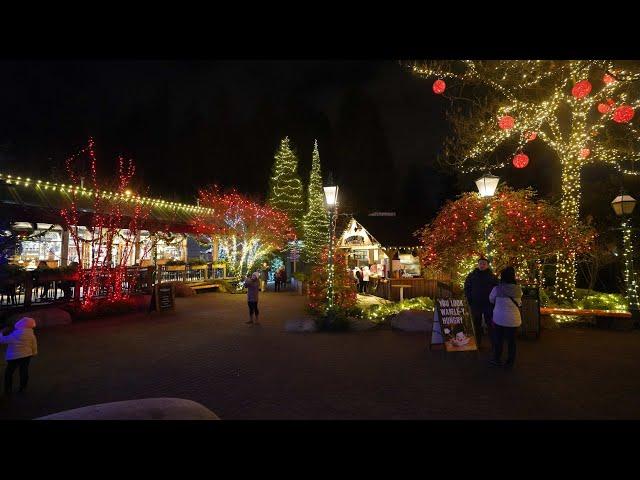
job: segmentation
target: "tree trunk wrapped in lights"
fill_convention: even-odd
[[[298,163],[298,159],[295,153],[291,148],[289,138],[285,137],[281,142],[279,148],[274,157],[274,163],[272,173],[269,184],[269,191],[267,203],[270,207],[281,211],[287,214],[295,230],[296,235],[300,237],[303,230],[302,220],[304,211],[304,203],[303,188],[301,180],[297,172]]]
[[[110,301],[117,301],[126,298],[134,287],[136,277],[128,278],[126,272],[130,257],[135,251],[136,237],[143,228],[149,213],[149,208],[139,196],[132,194],[130,189],[135,173],[134,161],[118,157],[117,177],[109,182],[98,179],[97,162],[93,140],[90,139],[87,147],[75,155],[68,158],[65,165],[67,177],[71,181],[71,185],[59,187],[69,198],[69,205],[60,211],[64,225],[74,242],[80,268],[89,267],[81,272],[80,283],[83,293],[82,308],[89,309],[98,296]],[[81,173],[78,168],[78,161],[82,155],[88,155],[89,159],[91,188],[81,187]],[[83,258],[82,249],[83,244],[90,251],[89,265],[82,265]],[[88,205],[91,213],[88,217],[88,224],[80,219]],[[122,247],[117,258],[113,258],[113,248],[118,242]],[[87,228],[88,238],[80,234],[80,227],[84,224]],[[124,290],[124,284],[128,282],[128,290]],[[148,251],[142,253],[143,258]]]
[[[242,277],[273,251],[282,249],[294,236],[293,229],[286,214],[270,207],[261,205],[235,192],[223,193],[215,186],[199,192],[200,205],[212,209],[207,213],[198,215],[193,222],[196,232],[201,235],[218,238],[218,244],[231,275]]]
[[[434,92],[452,100],[460,99],[469,101],[468,109],[462,108],[450,116],[454,134],[447,142],[443,162],[458,168],[462,173],[478,172],[505,167],[513,160],[516,167],[527,166],[516,155],[528,149],[529,142],[540,141],[556,154],[561,166],[562,184],[561,207],[566,226],[576,225],[579,218],[581,186],[580,174],[584,166],[595,162],[608,164],[622,173],[637,174],[629,165],[640,159],[639,134],[632,122],[636,109],[640,106],[640,75],[637,64],[605,60],[555,61],[547,60],[508,61],[441,61],[415,62],[409,66],[417,74],[439,81],[433,85]],[[559,300],[573,301],[576,281],[575,251],[558,255],[555,294]]]
[[[433,221],[419,232],[423,247],[421,259],[425,267],[431,271],[453,273],[454,282],[461,284],[465,277],[474,267],[478,257],[487,254],[485,234],[486,222],[491,225],[489,242],[492,246],[493,268],[498,272],[508,264],[517,268],[519,279],[527,283],[541,283],[538,260],[569,252],[583,253],[591,250],[596,231],[582,224],[565,224],[560,209],[542,200],[535,200],[533,191],[529,189],[515,191],[503,186],[493,198],[482,198],[476,193],[466,193],[455,201],[447,202]],[[485,213],[488,204],[490,212]],[[456,270],[451,272],[452,265]]]
[[[347,311],[355,306],[357,302],[357,296],[355,280],[350,270],[347,268],[346,257],[343,251],[335,247],[333,257],[333,308],[342,311]],[[309,308],[314,314],[321,315],[325,313],[328,305],[329,285],[329,281],[328,256],[329,248],[326,246],[321,255],[321,262],[313,267],[309,287]]]
[[[326,247],[329,229],[329,224],[327,212],[324,202],[324,195],[318,146],[316,141],[314,147],[312,165],[308,188],[308,210],[304,218],[304,261],[314,264],[319,262],[324,248]]]

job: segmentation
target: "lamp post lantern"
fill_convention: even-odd
[[[621,220],[621,227],[623,238],[623,257],[625,265],[624,277],[627,301],[634,320],[637,320],[640,316],[640,304],[638,296],[638,288],[635,270],[633,260],[633,247],[631,219],[630,216],[634,209],[637,201],[632,197],[621,192],[611,203],[613,209],[616,214]]]
[[[490,173],[487,173],[475,181],[477,187],[480,195],[483,198],[489,198],[493,197],[497,188],[500,178]],[[485,218],[484,239],[486,250],[487,259],[491,262],[491,250],[489,240],[489,219],[490,203],[487,201],[484,211]]]
[[[327,307],[330,308],[333,306],[334,296],[334,272],[333,257],[335,229],[335,222],[338,194],[338,186],[326,186],[324,189],[325,199],[329,215],[329,241],[328,264],[328,290]]]

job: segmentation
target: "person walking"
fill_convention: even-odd
[[[281,275],[281,269],[279,269],[275,272],[274,277],[274,290],[275,292],[279,292],[280,291]]]
[[[260,282],[259,277],[255,272],[253,275],[248,274],[245,281],[245,285],[247,288],[247,298],[249,310],[250,320],[245,323],[249,324],[254,324],[259,325],[259,321],[258,319],[259,315],[258,304],[259,286]],[[255,315],[255,321],[253,320]]]
[[[362,293],[364,294],[368,294],[368,286],[370,278],[370,273],[371,275],[370,269],[368,265],[365,265],[362,270],[362,284],[363,282]]]
[[[4,330],[0,333],[0,344],[7,344],[6,358],[7,364],[5,371],[4,382],[4,391],[6,395],[12,394],[13,388],[13,376],[16,369],[19,369],[20,385],[20,393],[26,389],[29,378],[29,373],[28,371],[31,358],[37,354],[37,343],[34,331],[36,324],[35,319],[28,317],[23,317],[16,323],[12,332]]]
[[[516,341],[515,339],[517,328],[522,324],[520,308],[522,304],[522,297],[523,293],[521,287],[516,283],[515,270],[513,267],[507,267],[500,273],[500,284],[492,289],[490,296],[490,302],[495,305],[493,313],[493,323],[494,339],[493,344],[494,350],[493,358],[490,363],[497,366],[502,365],[501,360],[504,340],[506,339],[508,347],[507,360],[504,367],[512,367],[514,363],[516,354]]]
[[[286,289],[287,277],[287,275],[285,267],[284,266],[280,268],[280,277],[281,289],[284,288]]]
[[[487,328],[487,332],[492,343],[493,338],[492,333],[492,306],[489,300],[489,296],[493,287],[498,284],[498,280],[490,268],[488,260],[484,257],[480,257],[478,261],[478,266],[466,277],[464,285],[464,290],[472,315],[478,347],[480,349],[483,333],[482,323],[483,317]]]

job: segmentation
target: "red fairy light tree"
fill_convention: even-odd
[[[114,181],[99,180],[94,142],[90,139],[87,147],[66,160],[66,175],[72,184],[60,188],[68,197],[68,206],[60,211],[61,215],[73,241],[78,261],[82,270],[80,280],[83,294],[82,307],[89,308],[96,298],[102,297],[109,301],[116,301],[125,298],[134,287],[135,277],[127,279],[126,268],[135,249],[136,239],[148,216],[149,210],[137,196],[132,195],[130,188],[135,172],[134,161],[118,158],[117,176]],[[78,167],[79,159],[86,154],[89,160],[89,180],[90,188],[85,187]],[[80,229],[86,226],[86,234]],[[124,289],[125,283],[129,284],[127,290]],[[142,257],[149,253],[142,251]]]
[[[355,284],[355,280],[352,274],[348,269],[344,252],[336,248],[333,255],[334,275],[334,307],[340,310],[347,310],[355,306],[357,302],[357,296]],[[329,247],[325,247],[322,253],[320,261],[312,270],[309,288],[309,308],[314,314],[321,315],[325,312],[327,306],[328,292],[328,276],[329,272],[327,268]]]
[[[541,261],[571,251],[579,255],[586,253],[592,248],[596,231],[580,223],[566,225],[559,208],[541,200],[536,200],[534,192],[530,189],[514,191],[504,186],[492,199],[482,198],[476,193],[464,193],[458,200],[447,202],[433,221],[418,233],[424,246],[422,261],[426,268],[434,271],[451,273],[457,283],[461,282],[466,274],[472,269],[478,256],[492,253],[493,265],[497,272],[508,265],[517,267],[521,281],[539,282]]]
[[[211,208],[213,212],[197,216],[193,223],[197,234],[217,238],[220,251],[228,266],[228,271],[233,275],[241,277],[250,272],[254,265],[273,251],[284,249],[288,241],[294,240],[293,227],[286,213],[280,211],[253,201],[234,191],[225,193],[216,186],[199,191],[200,206]]]

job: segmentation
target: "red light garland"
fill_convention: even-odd
[[[573,88],[571,92],[574,97],[580,99],[586,97],[591,92],[592,88],[592,84],[587,80],[583,80],[576,83]]]
[[[633,119],[634,115],[634,110],[631,106],[627,105],[622,105],[616,109],[613,114],[612,119],[617,123],[628,123]]]
[[[498,123],[500,128],[504,130],[508,130],[514,127],[515,123],[515,119],[508,115],[506,115],[500,118]]]

